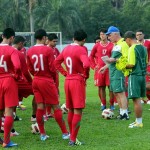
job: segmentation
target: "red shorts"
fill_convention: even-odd
[[[104,73],[100,73],[98,72],[99,70],[98,68],[98,71],[95,71],[94,78],[94,82],[95,86],[109,86],[110,85],[109,74],[109,70],[107,69]]]
[[[85,95],[86,97],[85,90],[85,81],[79,80],[67,80],[69,79],[65,80],[65,86],[66,102],[66,107],[69,108],[84,108],[85,106]]]
[[[30,95],[33,95],[32,84],[25,82],[17,82],[18,88],[19,99],[20,101],[23,97],[26,98]]]
[[[18,105],[18,89],[17,85],[15,81],[12,77],[9,77],[5,78],[0,78],[0,110],[4,110],[6,106],[7,107],[14,107]]]
[[[44,79],[34,78],[33,81],[32,85],[33,89],[33,91],[36,101],[36,103],[41,103],[54,105],[58,105],[59,103],[58,98],[58,94],[56,86],[54,82],[50,80],[46,79]]]

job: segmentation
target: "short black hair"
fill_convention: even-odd
[[[19,36],[15,36],[13,44],[17,44],[21,42],[25,43],[24,42],[26,41],[25,37],[18,35]]]
[[[49,41],[50,40],[51,41],[55,39],[58,39],[57,35],[55,33],[51,33],[47,35]]]
[[[74,32],[74,40],[81,41],[87,38],[87,35],[85,31],[81,29],[77,30]]]
[[[2,34],[4,38],[8,39],[12,36],[15,36],[15,31],[11,28],[6,28],[3,32],[3,34]]]
[[[0,44],[3,40],[2,35],[0,35]]]
[[[134,32],[132,31],[127,31],[124,35],[124,40],[126,40],[128,38],[132,39],[136,39],[136,36]]]
[[[142,32],[143,33],[144,32],[143,29],[137,29],[136,32]]]
[[[94,43],[96,43],[96,40],[100,40],[100,36],[96,36],[94,39]]]
[[[35,33],[35,39],[42,40],[43,36],[47,36],[46,31],[43,29],[38,29]]]
[[[107,29],[103,28],[102,27],[99,31],[99,34],[101,32],[106,33],[107,31]]]

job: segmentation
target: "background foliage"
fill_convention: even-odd
[[[30,31],[31,28],[30,21],[35,30],[41,28],[43,28],[48,31],[53,32],[57,32],[61,31],[63,34],[63,40],[67,40],[71,38],[73,33],[75,29],[83,28],[88,34],[88,42],[93,42],[94,37],[98,34],[99,28],[104,27],[108,28],[111,24],[119,27],[123,34],[126,30],[132,30],[134,31],[140,28],[144,29],[147,38],[149,37],[150,27],[149,19],[150,17],[150,0],[94,0],[96,1],[88,0],[45,0],[4,0],[0,0],[0,31],[7,27],[11,27],[15,29],[15,31],[21,32]]]

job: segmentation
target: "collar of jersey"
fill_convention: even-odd
[[[35,44],[37,45],[33,45],[36,46],[44,46],[44,44]]]

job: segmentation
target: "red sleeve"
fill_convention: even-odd
[[[27,52],[27,66],[31,74],[34,75],[34,69],[32,63],[31,63],[29,54]]]
[[[89,58],[90,58],[91,68],[94,69],[96,65],[95,61],[95,57],[97,50],[97,44],[95,44],[92,50]]]
[[[80,56],[80,60],[82,61],[84,70],[84,76],[86,79],[89,78],[90,64],[90,63],[87,53],[86,52],[84,53]]]
[[[21,78],[21,67],[20,60],[18,54],[16,50],[15,49],[11,55],[11,60],[13,64],[15,73],[15,77],[17,80]]]
[[[49,65],[49,69],[54,80],[55,83],[56,81],[56,70],[54,65],[54,61],[55,57],[54,59],[53,51],[51,50],[47,51],[49,52],[48,59]]]
[[[58,70],[62,75],[66,76],[67,75],[67,71],[61,66],[63,65],[61,65],[64,60],[63,56],[63,52],[55,59],[54,63],[56,70]]]
[[[23,53],[18,54],[20,55],[21,69],[23,74],[25,78],[28,82],[32,82],[32,79],[30,74],[29,74],[26,62],[25,58]]]

